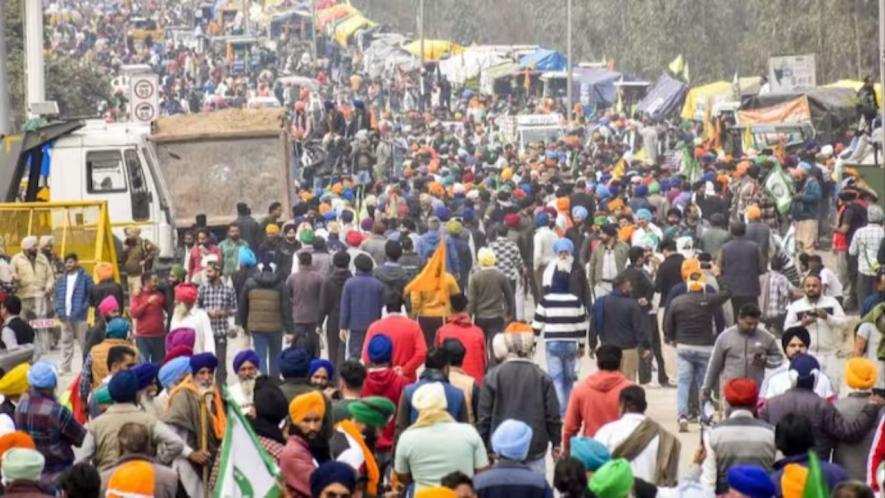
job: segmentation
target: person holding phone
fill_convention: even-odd
[[[801,326],[807,328],[812,342],[807,352],[817,358],[821,365],[823,371],[830,379],[837,392],[842,383],[842,373],[840,363],[836,355],[837,344],[841,339],[841,329],[847,325],[847,320],[842,307],[835,298],[822,295],[822,281],[820,275],[815,273],[810,273],[802,279],[802,289],[806,296],[788,305],[784,326],[785,330],[792,327]]]

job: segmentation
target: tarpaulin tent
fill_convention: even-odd
[[[519,72],[520,69],[518,64],[514,62],[504,62],[504,63],[491,67],[481,73],[480,78],[480,90],[482,93],[490,95],[495,93],[495,84],[496,80],[507,77],[511,77]]]
[[[722,101],[733,100],[734,96],[734,87],[733,83],[725,81],[718,81],[708,84],[692,88],[687,92],[681,115],[682,119],[697,119],[696,112],[699,103],[702,108],[708,100],[711,104],[717,101]]]
[[[382,74],[400,69],[404,71],[410,71],[420,69],[420,60],[400,47],[405,40],[404,36],[394,33],[376,34],[373,40],[363,54],[363,70],[373,79],[381,76]]]
[[[823,86],[826,88],[847,88],[857,92],[863,86],[863,82],[858,80],[853,80],[843,79]],[[878,103],[881,109],[883,103],[883,91],[881,83],[876,83],[874,87]]]
[[[428,61],[437,61],[446,57],[463,52],[464,47],[456,43],[446,40],[428,39],[424,39],[424,58]],[[417,57],[421,57],[421,40],[419,39],[407,44],[402,48]]]
[[[347,45],[347,40],[357,31],[361,29],[377,26],[378,24],[366,18],[360,14],[355,14],[335,25],[335,39],[342,47]]]
[[[616,103],[617,93],[615,83],[623,77],[622,73],[599,68],[576,68],[574,71],[575,78],[581,103],[588,106],[609,107]]]
[[[508,60],[494,52],[486,50],[481,47],[468,47],[461,53],[450,57],[440,62],[438,66],[440,73],[444,75],[449,81],[455,84],[462,84],[469,80],[478,77],[482,71],[497,65]]]
[[[857,122],[858,118],[856,108],[857,100],[855,92],[849,88],[818,87],[801,93],[786,93],[757,95],[744,100],[738,112],[738,124],[775,124],[794,123],[804,115],[810,116],[810,121],[816,132],[826,143]],[[767,109],[769,114],[762,114]],[[755,114],[747,113],[754,110]]]
[[[540,48],[532,53],[526,55],[519,59],[519,67],[523,69],[529,69],[537,71],[558,71],[566,69],[567,64],[567,60],[566,56],[553,50]]]
[[[316,25],[318,29],[324,29],[330,24],[347,17],[360,12],[357,9],[348,4],[338,4],[329,8],[316,12]]]
[[[645,96],[636,107],[638,111],[648,114],[654,119],[662,119],[678,111],[683,104],[687,90],[687,86],[681,81],[674,78],[665,72],[658,79]]]

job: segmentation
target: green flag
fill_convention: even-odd
[[[808,469],[808,474],[803,493],[803,498],[829,498],[830,494],[821,466],[820,461],[815,452],[809,450]]]

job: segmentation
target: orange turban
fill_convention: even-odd
[[[504,332],[505,334],[514,333],[534,333],[532,327],[528,324],[524,322],[514,321],[509,324],[506,328]]]
[[[113,265],[111,263],[102,261],[95,264],[95,274],[99,281],[102,281],[113,277],[114,271]]]
[[[793,463],[785,465],[781,479],[782,493],[783,498],[802,498],[805,486],[808,476],[808,469],[799,464]]]
[[[734,172],[734,177],[741,177],[745,175],[747,171],[751,164],[749,161],[742,161],[738,163],[738,164]]]
[[[313,412],[322,417],[325,415],[325,400],[323,394],[318,391],[313,391],[297,396],[289,403],[289,413],[292,420],[297,423],[301,421],[309,414]]]
[[[755,205],[747,206],[746,213],[748,220],[753,221],[759,220],[761,217],[761,209]]]
[[[561,197],[556,200],[556,207],[558,211],[563,212],[568,212],[570,208],[570,201],[568,197]]]
[[[692,273],[696,273],[701,271],[700,261],[696,258],[690,258],[685,260],[684,260],[681,266],[681,275],[683,280],[688,280]]]
[[[29,434],[21,431],[14,431],[0,437],[0,459],[6,451],[13,448],[23,448],[36,449],[34,441]]]

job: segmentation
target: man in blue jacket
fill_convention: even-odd
[[[62,331],[61,337],[62,355],[61,374],[71,372],[71,363],[74,352],[74,339],[76,339],[82,352],[84,347],[87,328],[86,322],[90,292],[93,286],[93,280],[80,265],[77,254],[71,253],[64,258],[65,273],[60,276],[55,286],[55,313],[61,323]]]
[[[793,197],[793,203],[791,207],[791,217],[794,222],[796,254],[806,253],[813,254],[818,236],[818,226],[822,193],[820,183],[809,171],[814,167],[807,163],[803,162],[792,173],[797,185],[797,192]]]
[[[356,255],[354,263],[356,270],[356,274],[345,282],[342,291],[340,304],[339,337],[342,342],[346,343],[346,360],[356,360],[360,359],[366,332],[370,324],[381,317],[383,302],[384,285],[372,275],[373,261],[371,257],[365,254]]]

